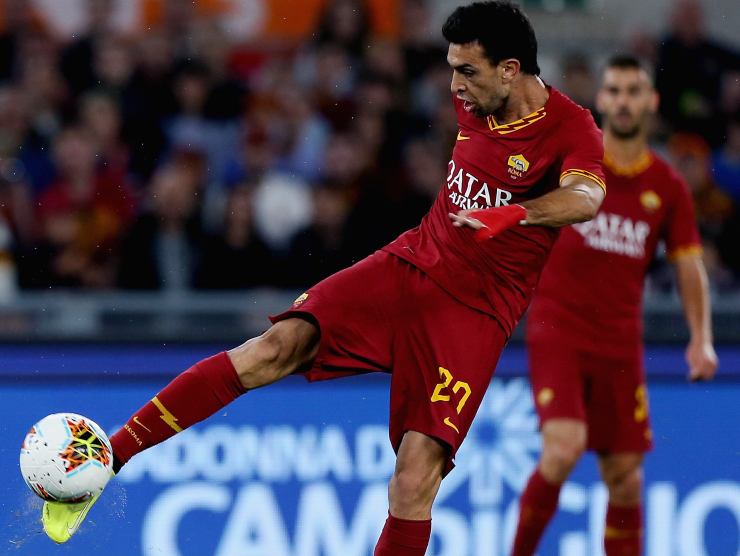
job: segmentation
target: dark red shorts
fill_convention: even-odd
[[[620,355],[600,353],[597,349],[586,348],[578,333],[555,318],[532,318],[531,313],[527,322],[527,338],[530,374],[535,402],[541,424],[553,418],[569,418],[585,421],[588,429],[588,449],[603,453],[644,452],[653,448],[642,349],[640,341],[622,343]]]
[[[390,441],[397,451],[404,433],[411,430],[439,439],[450,447],[450,464],[467,433],[488,386],[507,337],[495,318],[460,303],[414,266],[386,252],[379,251],[354,265],[329,277],[300,296],[289,310],[270,319],[273,323],[292,317],[300,317],[315,322],[321,330],[320,348],[312,368],[303,373],[309,381],[329,379],[353,374],[377,371],[392,373],[390,401]]]

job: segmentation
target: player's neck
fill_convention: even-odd
[[[620,138],[615,136],[606,129],[604,135],[605,160],[612,166],[617,169],[633,168],[646,158],[648,154],[648,148],[646,136],[642,133],[635,137],[627,139]]]
[[[549,92],[542,81],[538,76],[528,75],[522,75],[520,80],[516,87],[512,87],[507,101],[501,109],[494,114],[495,121],[500,124],[507,124],[524,118],[544,107],[549,97]]]

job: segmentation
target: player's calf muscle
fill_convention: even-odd
[[[270,384],[294,372],[314,358],[318,343],[319,333],[314,325],[300,319],[290,319],[276,324],[259,337],[253,338],[228,352],[230,358],[244,387],[250,389],[256,388]]]

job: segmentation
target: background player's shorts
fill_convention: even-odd
[[[386,252],[379,251],[369,257],[319,283],[298,298],[291,309],[270,319],[274,322],[297,316],[318,324],[321,331],[320,347],[312,368],[302,372],[308,380],[320,380],[373,371],[391,372],[390,421],[390,440],[397,452],[404,432],[413,430],[439,439],[450,447],[449,472],[455,454],[465,437],[485,393],[506,340],[505,332],[494,318],[460,303],[414,266]]]
[[[570,328],[551,324],[558,319],[529,319],[527,325],[527,337],[530,375],[535,403],[541,424],[552,418],[569,418],[585,421],[588,431],[587,449],[598,452],[613,453],[650,451],[652,443],[642,349],[639,341],[624,343],[620,355],[599,353],[597,349],[587,349]]]

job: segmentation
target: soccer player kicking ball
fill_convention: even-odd
[[[645,274],[660,241],[664,240],[670,260],[676,265],[678,285],[692,338],[686,351],[690,380],[712,379],[718,363],[713,346],[707,279],[700,255],[700,245],[689,191],[680,177],[647,146],[648,124],[659,103],[649,75],[635,58],[618,55],[607,64],[596,105],[603,116],[606,182],[610,192],[595,219],[563,230],[543,274],[527,320],[527,338],[533,391],[542,431],[543,449],[538,466],[521,496],[519,522],[512,555],[531,556],[556,509],[560,488],[586,448],[598,452],[600,471],[609,493],[604,543],[607,556],[638,556],[642,549],[641,491],[643,454],[652,447],[642,350],[641,299]]]
[[[176,378],[134,414],[111,439],[116,471],[134,456],[215,413],[244,393],[298,372],[311,381],[376,371],[391,373],[390,439],[398,460],[389,487],[389,515],[375,550],[376,556],[423,556],[430,538],[432,502],[466,434],[488,386],[503,347],[527,305],[560,226],[592,219],[604,197],[602,136],[589,113],[540,80],[535,36],[528,18],[513,4],[498,1],[477,3],[455,9],[442,30],[449,43],[448,61],[452,69],[451,91],[460,129],[445,182],[433,207],[420,224],[371,256],[310,288],[286,312],[272,317],[270,330],[233,349],[199,362]],[[47,503],[42,511],[45,530],[60,543],[72,535],[90,506]]]

